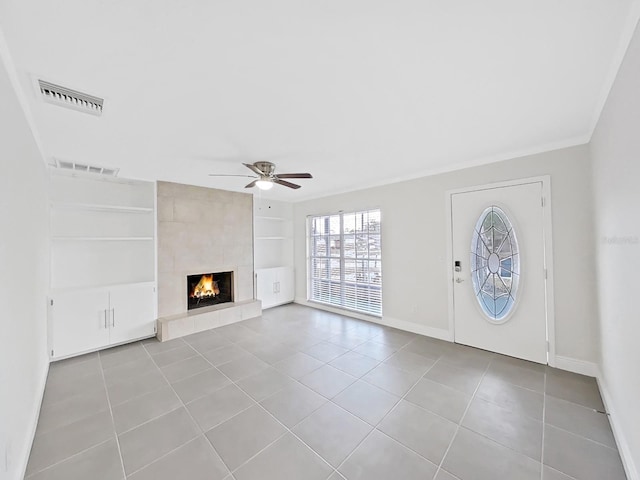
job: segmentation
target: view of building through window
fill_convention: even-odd
[[[382,282],[381,255],[381,221],[380,210],[365,211],[309,217],[309,296],[311,300],[338,306],[369,314],[382,315],[382,301],[381,286]]]

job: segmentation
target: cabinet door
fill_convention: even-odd
[[[111,327],[110,336],[110,343],[114,344],[145,337],[154,336],[155,320],[155,294],[153,285],[135,285],[114,288],[110,291],[109,322]]]
[[[109,344],[108,302],[109,296],[107,291],[95,290],[85,290],[58,294],[53,297],[52,316],[52,331],[51,335],[53,354],[54,359],[97,349]]]
[[[278,301],[280,304],[289,303],[294,301],[295,294],[294,275],[294,271],[293,267],[283,267],[278,270],[279,293]]]
[[[277,295],[274,283],[275,284],[276,280],[275,269],[260,269],[256,271],[256,297],[262,301],[262,308],[268,308],[275,305],[277,302]]]

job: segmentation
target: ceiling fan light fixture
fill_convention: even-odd
[[[273,182],[269,179],[262,178],[262,179],[256,181],[255,185],[260,189],[263,190],[270,190],[273,186]]]

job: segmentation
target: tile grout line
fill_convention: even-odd
[[[292,435],[308,448],[312,452],[317,456],[333,470],[335,470],[333,466],[328,462],[317,452],[313,449],[293,432],[292,432],[290,428],[284,424],[270,412],[259,402],[257,401],[237,383],[232,380],[222,371],[218,370],[220,373],[252,400],[260,409],[266,413],[278,423],[284,427],[285,431],[279,436],[241,464],[232,471],[230,470],[232,475],[245,465],[249,463],[252,460],[259,455],[264,451],[281,439],[288,433]],[[310,388],[308,387],[292,377],[289,376],[282,372],[279,372],[292,379],[296,382],[299,383],[305,387]],[[228,340],[233,343],[237,347],[242,349],[243,347],[239,345],[231,340],[225,337]],[[250,376],[243,377],[237,380],[239,381],[243,380],[254,375],[248,375]],[[280,389],[272,394],[274,395],[278,393],[284,389]],[[201,354],[207,362],[211,363],[208,359]],[[228,419],[220,423],[222,424],[231,419]],[[232,418],[243,412],[239,412],[239,413],[230,418]],[[213,364],[210,365],[217,369]],[[323,366],[327,365],[326,361]],[[247,409],[243,410],[244,411],[252,407],[248,407]],[[209,430],[209,431],[217,427],[217,426]],[[269,367],[273,368],[270,364]],[[326,397],[319,395],[321,396],[326,399]],[[313,412],[317,411],[320,407]],[[249,354],[255,356],[249,352]],[[305,419],[302,419],[299,423]],[[225,463],[225,466],[229,467]],[[260,373],[259,371],[255,374]],[[267,399],[265,398],[263,401]],[[327,399],[329,401],[331,399]],[[211,446],[215,449],[215,447]]]
[[[515,449],[508,445],[505,445],[490,437],[484,434],[471,429],[467,429],[478,435],[490,441],[515,453],[520,456],[523,456],[535,462],[541,463],[542,462],[535,459],[530,456]],[[507,407],[481,397],[476,397],[481,400],[485,401],[492,404],[492,405],[497,406],[509,412],[514,413],[512,411],[507,409]],[[530,416],[523,414],[523,416],[536,422],[542,424],[542,429],[544,429],[544,421],[536,419]],[[581,437],[587,440],[591,440],[585,437]],[[477,392],[472,396],[475,398]],[[540,393],[532,390],[531,391],[536,393]],[[543,409],[544,407],[544,398],[543,400]],[[515,385],[508,382],[511,385]],[[553,426],[555,428],[561,428]],[[462,428],[467,428],[466,426]],[[572,433],[571,431],[567,433]]]
[[[110,441],[112,439],[107,439],[73,454],[59,460],[35,472],[30,473],[25,476],[25,478],[30,478],[36,475],[52,468],[80,455],[104,444]],[[104,409],[74,421],[49,430],[42,433],[43,434],[48,434],[60,428],[66,428],[75,423],[83,421],[92,416],[97,415],[108,410]],[[104,378],[100,359],[99,352],[94,352],[96,357],[99,370],[98,374],[87,374],[90,375],[101,375],[103,392],[108,403],[108,392],[104,383]],[[51,403],[56,404],[67,400],[61,400]],[[91,362],[91,359],[90,359],[79,363]],[[70,398],[72,398],[80,395],[79,393]],[[47,382],[50,380],[47,377]]]
[[[490,353],[492,358],[489,362],[483,373],[483,374],[474,392],[471,396],[471,399],[465,410],[463,417],[459,423],[458,422],[458,427],[454,436],[449,447],[445,453],[441,462],[445,460],[444,459],[450,448],[452,443],[453,443],[453,440],[457,434],[459,429],[462,425],[461,424],[470,406],[472,401],[476,396],[477,391],[488,370],[495,361],[500,358],[500,355],[493,352],[487,352]],[[531,459],[531,460],[538,461],[534,459],[533,459],[527,455],[515,450],[510,447],[506,446],[487,436],[474,431],[474,433],[475,433],[484,438],[500,446],[507,448],[512,451],[518,455],[526,457]],[[397,350],[392,353],[385,358],[384,360],[380,361],[380,360],[373,357],[369,357],[369,358],[373,358],[379,362],[378,366],[386,361],[387,359],[403,350],[416,339],[414,338],[408,342]],[[616,449],[613,449],[607,445],[601,444],[591,439],[575,433],[573,432],[567,431],[569,433],[578,437],[583,438],[587,440],[610,449],[614,450]],[[520,387],[520,386],[507,381],[505,382],[508,383],[508,384],[529,391],[536,393],[540,393],[540,392],[523,387]],[[418,405],[415,405],[418,407],[422,410],[424,410],[431,414],[435,415],[439,417],[440,417],[439,415],[435,413],[423,408]],[[488,400],[485,400],[488,402],[498,406],[498,407],[503,408],[509,410],[504,406]],[[367,342],[375,341],[373,340],[381,335],[382,334],[379,334],[372,337],[367,340]],[[388,437],[391,439],[413,452],[414,451],[404,445],[391,437]],[[360,377],[358,377],[358,380],[362,380],[369,384],[369,385],[373,385],[375,387],[380,388],[375,385],[371,384],[362,378],[364,375]],[[439,361],[442,357],[442,355],[439,355],[439,356],[434,363],[429,369],[430,370],[435,364],[435,362]],[[383,345],[389,346],[392,348],[397,348],[390,345],[379,342],[374,342]],[[340,408],[350,414],[353,415],[351,412],[349,412],[343,408],[338,405],[334,403],[334,405],[338,406]],[[519,369],[525,369],[526,371],[526,368],[519,366],[514,365],[514,367],[518,368]],[[452,388],[452,387],[439,383],[441,382],[435,382],[448,388]],[[567,400],[566,401],[568,402],[576,405],[581,406],[580,404],[576,404]],[[356,449],[357,449],[359,445],[351,452],[350,457]],[[328,365],[331,366],[328,362],[324,362],[324,365]],[[565,430],[559,427],[553,427],[565,431],[567,430]],[[540,422],[540,421],[534,418],[530,417],[529,417],[538,422]],[[402,401],[406,395],[406,394],[401,398]],[[333,404],[333,399],[329,399],[330,400]],[[387,414],[387,415],[392,412],[390,410]],[[322,340],[323,342],[327,342],[327,340]],[[546,378],[546,369],[545,371],[545,380]],[[545,392],[542,392],[543,396],[545,395]],[[447,363],[445,359],[443,363]],[[297,379],[293,379],[300,383]],[[353,349],[349,350],[352,351],[356,351]],[[415,384],[414,385],[410,390],[414,388]],[[410,351],[409,351],[409,353],[415,353]],[[456,389],[452,390],[458,391],[460,391]],[[428,369],[426,373],[425,371],[425,376],[428,371]],[[240,346],[239,346],[239,348],[244,348]],[[365,354],[360,354],[363,355],[368,356]],[[302,385],[306,387],[306,385],[302,384]],[[393,395],[392,391],[387,393],[392,393]],[[545,421],[542,421],[543,425]],[[305,353],[303,352],[299,350],[300,352]],[[347,353],[349,352],[345,352],[345,354]],[[360,352],[356,352],[354,353],[358,353]],[[419,355],[421,354],[417,354],[415,355]],[[430,357],[426,357],[424,358],[428,358]],[[381,389],[385,391],[387,390]],[[391,410],[395,409],[395,407]],[[356,418],[360,418],[358,417],[356,416]],[[445,419],[449,421],[451,420]],[[376,429],[377,427],[373,428]],[[380,432],[383,433],[384,435],[384,432]],[[393,367],[396,368],[398,367]],[[418,381],[420,380],[419,378]],[[407,394],[409,393],[408,391]],[[482,397],[477,397],[480,398]]]
[[[294,433],[292,432],[290,428],[280,422],[278,419],[262,406],[260,402],[256,400],[241,387],[236,383],[255,375],[257,375],[261,372],[258,371],[235,381],[233,381],[222,372],[206,358],[205,358],[203,353],[198,350],[196,350],[194,346],[182,340],[180,344],[165,351],[160,351],[154,354],[153,354],[148,350],[143,342],[139,342],[148,357],[151,357],[154,367],[159,371],[169,387],[177,397],[182,405],[181,407],[177,407],[154,418],[146,421],[139,425],[120,434],[126,433],[138,427],[156,419],[179,408],[185,407],[194,425],[199,426],[190,413],[185,402],[178,396],[172,384],[170,383],[162,370],[162,368],[192,359],[198,356],[203,357],[206,362],[211,365],[213,370],[216,370],[224,376],[233,385],[240,389],[243,393],[249,397],[253,403],[249,408],[252,406],[257,405],[275,420],[285,428],[285,432],[275,440],[236,469],[236,471],[254,458],[267,448],[280,439],[289,432],[310,450],[321,458],[324,462],[328,464],[328,462]],[[249,327],[242,326],[243,328],[256,334],[264,337],[267,341],[277,343],[285,346],[298,353],[305,354],[304,350],[300,350],[303,348],[308,349],[323,342],[343,348],[348,350],[335,358],[327,362],[319,359],[315,359],[322,362],[321,368],[328,365],[349,375],[351,375],[349,372],[339,369],[329,363],[351,352],[353,352],[359,355],[363,355],[376,361],[378,363],[362,375],[352,375],[356,380],[350,385],[345,388],[341,392],[345,390],[357,382],[361,380],[369,385],[387,392],[386,390],[376,385],[374,385],[363,379],[368,373],[382,364],[391,357],[399,352],[404,351],[418,355],[421,355],[406,349],[407,347],[413,343],[415,339],[415,336],[397,350],[393,352],[383,360],[355,351],[356,348],[358,348],[365,343],[370,342],[376,343],[380,345],[384,345],[395,349],[396,347],[390,344],[386,344],[376,340],[383,334],[381,333],[368,338],[364,342],[352,347],[346,347],[338,343],[331,342],[330,339],[341,335],[341,333],[336,333],[326,338],[320,340],[313,345],[306,345],[303,347],[292,347],[285,344],[281,344],[279,341],[274,339],[272,335],[266,334],[261,331],[256,331]],[[173,362],[171,362],[161,367],[155,362],[155,355],[159,355],[170,352],[178,348],[184,347],[187,346],[196,353],[193,356]],[[394,411],[402,400],[413,390],[418,382],[442,359],[442,355],[440,355],[423,375],[421,375],[413,385],[394,405],[373,428],[371,432],[356,446],[342,463],[337,467],[339,468],[348,460],[359,447],[377,428],[383,420]],[[482,397],[477,396],[477,394],[479,387],[486,375],[488,370],[494,363],[498,356],[494,356],[487,366],[473,394],[469,403],[466,408],[461,420],[458,422],[456,430],[443,457],[436,473],[441,469],[441,466],[449,451],[459,431],[471,405],[473,399]],[[544,438],[545,432],[548,426],[545,421],[547,400],[546,395],[548,374],[546,370],[545,370],[543,394],[543,405],[542,432],[543,436],[541,461],[540,462],[542,471],[541,476],[544,477]],[[271,368],[296,382],[305,388],[310,390],[317,394],[314,390],[304,384],[297,379],[292,377],[286,373],[279,370],[272,365],[277,362],[270,363],[263,360],[257,355],[236,343],[230,340],[223,335],[216,333],[216,335],[219,335],[230,343],[262,361],[269,366],[266,368]],[[110,441],[109,439],[102,442],[59,461],[38,472],[33,473],[29,476],[39,473],[67,460],[106,443]],[[554,426],[554,427],[566,432],[579,438],[582,438],[593,443],[607,448],[612,450],[616,449],[584,436],[562,428]],[[171,451],[141,468],[145,468],[150,464],[154,463],[167,455],[189,443],[193,442],[205,433],[200,429],[200,434]],[[98,351],[97,354],[103,388],[107,387],[106,382],[105,371],[102,362],[102,357]],[[355,415],[334,402],[333,400],[337,395],[329,399],[327,399],[324,395],[318,394],[322,397],[327,400],[323,405],[329,402],[351,415],[361,420],[357,415]],[[111,404],[111,400],[109,396],[108,387],[106,390],[107,399],[111,416],[112,424],[115,431],[115,424],[113,414],[113,405]],[[123,468],[123,473],[126,477],[126,472],[124,469],[122,454],[119,443],[119,436],[116,431],[115,434],[122,470]],[[394,441],[394,442],[415,453],[422,458],[424,458],[419,454],[395,439],[378,430],[382,434]],[[157,391],[160,389],[156,389],[151,392],[147,392],[141,395],[136,396],[118,405],[125,404],[143,396]],[[563,401],[579,406],[590,409],[590,408],[580,404],[554,396],[553,398],[558,398]],[[440,417],[439,415],[424,408],[419,405],[414,405],[418,408],[436,416]],[[346,329],[345,332],[352,332],[357,333],[357,327],[353,326]],[[261,401],[263,401],[272,396],[277,394],[283,390],[279,389]],[[529,391],[530,389],[525,388],[507,381],[508,384]],[[335,470],[329,463],[329,466],[336,475],[341,475],[336,467]],[[478,434],[501,446],[503,445],[486,436]],[[313,412],[291,427],[293,428],[310,416]],[[203,372],[201,372],[179,379],[184,380],[190,378]],[[234,478],[231,470],[227,467],[229,478]],[[224,463],[213,446],[211,445],[220,460]],[[205,396],[204,394],[203,396],[193,399],[192,402],[193,402]],[[528,456],[514,450],[517,453],[526,457]],[[319,339],[308,334],[304,334],[312,338]],[[230,418],[232,418],[243,412],[239,412]],[[219,425],[225,422],[221,422],[211,429],[215,428]],[[219,348],[215,348],[207,351],[213,351]],[[495,405],[505,408],[501,405],[496,403]],[[387,393],[395,395],[392,391]],[[123,362],[123,366],[129,362]],[[495,403],[489,400],[485,400],[491,403]],[[137,470],[131,474],[138,472],[140,470]],[[518,366],[514,365],[514,367],[523,368]],[[133,360],[130,362],[135,362],[137,360]],[[117,367],[119,365],[115,365],[113,368]],[[428,459],[424,459],[432,463]],[[335,331],[329,330],[329,331],[333,332]],[[444,361],[442,362],[446,363],[448,362]],[[449,388],[453,388],[446,385]],[[534,392],[536,390],[530,390]],[[306,375],[310,373],[309,371]],[[457,391],[457,389],[452,389]]]
[[[166,387],[163,385],[149,391],[133,396],[126,400],[113,405],[114,408],[117,408],[130,402],[137,400],[146,395],[154,393]],[[142,359],[134,359],[117,365],[109,368],[109,369],[127,365],[132,364],[141,360]],[[132,381],[145,374],[149,372],[142,372],[137,375],[133,378],[125,381]],[[153,360],[152,355],[148,353],[140,342],[140,346],[148,356],[149,360]],[[109,385],[106,384],[106,377],[105,380],[105,385],[108,393],[109,389]],[[157,366],[154,361],[153,367],[159,370]]]
[[[597,446],[611,450],[618,453],[617,447],[613,447],[609,445],[599,442],[593,439],[566,429],[552,424],[545,424],[545,425],[561,431],[570,435],[586,441],[596,445]]]
[[[351,457],[360,446],[376,431],[384,435],[405,448],[421,457],[429,463],[436,466],[436,476],[437,474],[437,467],[434,463],[403,444],[385,433],[377,429],[377,426],[389,415],[390,415],[405,398],[433,367],[436,364],[437,360],[428,368],[427,368],[423,374],[419,376],[412,386],[402,395],[396,403],[371,430],[351,451],[336,468],[336,472],[342,475],[339,470]],[[413,341],[413,339],[398,350],[385,359],[385,361]]]
[[[132,475],[138,472],[152,464],[174,452],[179,449],[198,438],[200,434],[204,435],[198,423],[195,421],[186,407],[186,404],[182,400],[166,377],[163,374],[163,377],[167,383],[167,385],[148,393],[153,393],[158,391],[162,388],[169,387],[176,396],[182,405],[161,414],[134,427],[126,431],[121,433],[122,434],[129,432],[139,427],[159,418],[164,416],[177,410],[183,408],[186,410],[194,424],[199,429],[201,433],[192,439],[182,444],[161,456],[132,473],[129,475]],[[147,349],[143,346],[144,349],[153,361],[153,355],[149,353]],[[154,360],[154,364],[157,370],[162,374],[161,368],[157,366]],[[192,400],[195,401],[207,395],[205,395]],[[147,395],[145,394],[138,396],[134,398],[139,398],[142,396]],[[126,401],[122,404],[127,403]],[[193,358],[192,356],[188,358]],[[179,362],[173,362],[178,363]]]
[[[123,480],[127,478],[119,439],[118,434],[116,430],[111,401],[107,387],[104,373],[104,369],[102,363],[102,359],[100,354],[98,351],[98,357],[103,383],[108,404],[110,417],[119,456],[121,469],[123,476]]]
[[[396,443],[416,454],[425,460],[433,465],[436,465],[428,459],[422,456],[422,455],[393,438],[381,431],[377,429],[377,427],[397,406],[415,387],[420,380],[424,378],[427,373],[442,359],[442,354],[435,360],[429,357],[424,357],[434,361],[434,363],[426,370],[424,374],[422,374],[414,384],[398,401],[392,408],[376,425],[372,430],[350,453],[336,469],[336,473],[340,474],[338,470],[353,454],[359,447],[363,443],[367,440],[367,438],[371,436],[375,430],[382,434]],[[471,393],[469,402],[462,417],[460,421],[457,425],[456,431],[452,437],[446,452],[444,454],[439,466],[437,466],[436,475],[441,468],[442,463],[446,457],[447,454],[458,432],[462,422],[467,412],[470,407],[473,400],[479,388],[481,383],[494,360],[495,360],[496,356],[492,354],[492,359],[490,360],[485,368],[483,373],[472,395]],[[411,340],[386,357],[384,360],[380,361],[378,365],[382,364],[391,357],[396,354],[403,350],[416,339],[412,338]],[[444,418],[434,412],[432,412],[417,405],[416,406],[421,409],[440,418]],[[437,383],[458,392],[460,391],[447,385],[441,384],[440,382],[434,381]],[[481,436],[499,445],[502,445],[497,442],[483,435],[479,434]],[[330,399],[333,404],[344,410],[350,414],[355,415],[336,404]],[[408,351],[408,353],[414,353],[416,355],[423,356],[414,352]],[[373,341],[374,336],[368,341]],[[370,384],[377,388],[381,388],[374,385]],[[444,359],[442,363],[447,363]],[[513,451],[521,455],[520,452]],[[380,344],[390,346],[386,344],[382,343]],[[449,418],[444,420],[446,420],[450,422]],[[358,380],[362,379],[361,376]],[[374,343],[380,343],[379,341]],[[400,367],[399,370],[403,370]],[[379,334],[375,337],[380,336]],[[395,346],[391,348],[396,348]],[[393,368],[398,368],[397,366]],[[367,384],[366,380],[364,380]],[[385,391],[387,390],[381,389]]]
[[[130,474],[132,475],[176,451],[195,440],[202,435],[206,438],[198,422],[196,422],[191,413],[182,399],[177,393],[170,382],[169,382],[164,373],[155,361],[153,357],[143,345],[144,349],[151,358],[160,373],[180,402],[182,406],[171,411],[174,411],[182,407],[186,412],[194,426],[196,427],[199,433],[193,438],[154,460],[148,464],[133,472]],[[227,470],[224,478],[232,473],[217,451],[210,443],[207,438],[207,441],[218,458]],[[197,353],[200,354],[193,347],[186,342],[184,342],[187,346]]]
[[[410,392],[415,386],[435,365],[439,361],[441,356],[436,359],[431,358],[420,355],[409,351],[408,353],[414,354],[429,360],[433,360],[433,364],[426,369],[424,373],[420,375],[416,381],[407,391],[404,395],[400,396],[398,400],[394,405],[383,417],[376,425],[371,425],[370,423],[354,414],[338,404],[332,401],[337,396],[352,385],[361,380],[373,387],[377,388],[394,396],[396,396],[393,392],[388,392],[384,389],[375,385],[371,384],[362,378],[369,372],[367,372],[359,377],[354,377],[357,380],[351,384],[333,397],[332,398],[328,398],[323,395],[316,392],[312,389],[310,389],[329,401],[326,403],[331,403],[335,406],[351,416],[363,422],[372,427],[371,431],[358,443],[341,463],[334,469],[334,473],[336,473],[341,476],[342,475],[338,470],[351,456],[363,442],[377,430],[377,426],[389,415]],[[378,362],[376,366],[369,370],[370,371],[377,367],[412,343],[415,338],[411,338],[408,342],[398,348],[388,355],[382,360],[362,354],[355,352],[361,355],[369,357],[367,358],[372,358]],[[437,467],[433,462],[426,458],[421,455],[421,454],[406,446],[392,437],[383,432],[378,429],[378,432],[404,448],[408,449],[410,451],[429,463]],[[293,435],[298,439],[322,459],[324,459],[321,455],[308,445],[300,438],[293,432],[289,432]],[[388,346],[395,349],[397,347],[391,345],[380,342],[375,342],[373,339],[381,335],[380,334],[370,338],[370,339],[366,341],[374,341],[374,343],[378,343],[379,345]],[[417,405],[415,405],[419,408],[426,411],[431,414],[440,417],[440,416],[421,407]],[[407,373],[412,373],[406,371],[401,368],[389,365],[391,367]],[[311,414],[299,421],[293,428],[302,422],[311,415]],[[310,388],[295,378],[293,379],[302,385],[307,388]],[[342,354],[345,355],[350,352],[353,352],[356,350],[352,349]],[[261,452],[259,452],[249,459],[246,463],[247,463]],[[329,362],[324,362],[324,366],[328,365],[331,366]],[[279,440],[282,436],[272,442],[272,444]],[[277,422],[282,423],[278,419],[274,417]],[[271,444],[266,446],[263,450],[269,447]],[[334,467],[331,464],[328,465],[332,468]],[[242,346],[238,345],[239,348],[243,348]],[[274,393],[275,396],[279,391]],[[445,419],[449,422],[451,420]],[[267,413],[271,414],[267,410]],[[325,459],[326,464],[328,462]],[[329,361],[336,360],[333,359]],[[263,409],[262,405],[260,405]]]
[[[541,464],[541,470],[544,465],[542,459],[539,461],[521,452],[516,450],[509,446],[503,444],[488,436],[478,432],[471,430],[474,433],[498,445],[514,452],[518,455],[523,456],[536,462]],[[598,442],[589,438],[554,425],[548,424],[557,429],[596,444],[597,445],[608,448],[614,450],[613,448],[604,444]],[[544,441],[544,430],[547,425],[544,421],[544,412],[546,399],[546,395],[544,391],[542,392],[543,398],[543,415],[542,420],[538,420],[532,417],[523,414],[524,416],[537,422],[542,424],[543,438]],[[482,400],[492,404],[509,411],[507,408],[501,405],[490,400],[487,400],[481,397],[477,397]],[[512,386],[524,388],[509,382],[505,382]],[[472,399],[476,398],[477,389],[474,393]],[[534,390],[526,389],[532,392],[537,393],[541,393]],[[487,369],[488,370],[493,362],[493,359],[488,366]],[[546,371],[545,373],[544,382],[546,387]],[[572,478],[573,478],[563,472],[559,472]],[[572,402],[568,402],[579,406],[581,406]],[[461,426],[462,421],[461,419],[460,426]],[[479,386],[482,382],[481,379]],[[544,445],[541,446],[544,448]],[[484,374],[482,378],[484,378]],[[466,416],[466,410],[465,413]]]
[[[266,446],[261,450],[247,460],[241,465],[237,467],[234,471],[235,472],[239,470],[239,469],[261,453],[282,438],[288,433],[292,435],[297,439],[316,455],[332,469],[333,469],[333,473],[337,473],[340,474],[337,470],[337,468],[335,468],[328,462],[317,452],[290,429],[285,425],[270,412],[263,406],[259,403],[261,402],[256,402],[256,404],[270,416],[277,422],[281,424],[288,432],[283,433],[282,435],[277,438],[272,442]],[[304,387],[310,390],[319,395],[327,400],[325,404],[330,402],[331,403],[355,418],[361,420],[363,419],[361,419],[350,412],[346,410],[342,407],[334,403],[331,398],[328,398],[312,389],[298,380],[290,376],[283,372],[280,372],[292,379]],[[253,399],[250,394],[249,394],[239,385],[235,382],[231,382],[235,385],[246,394],[251,398]],[[228,338],[223,336],[226,339],[231,342],[236,346],[241,349],[245,350],[243,347],[236,342],[234,342]],[[357,379],[356,380],[356,381],[349,385],[350,386],[357,382],[362,377],[356,377],[352,375],[349,375]],[[294,427],[303,421],[310,416],[313,412],[312,413],[298,422]],[[322,367],[318,367],[318,369],[328,365],[330,366],[328,362],[323,362],[323,363]],[[385,360],[396,353],[398,352],[396,351],[395,351],[385,358]],[[244,379],[253,375],[250,375],[237,380],[240,381]],[[221,372],[223,375],[231,381],[231,379],[224,374],[224,372]],[[281,391],[282,389],[275,392],[272,394],[274,395]],[[344,354],[348,353],[354,349],[352,349],[345,352],[344,353]],[[368,340],[369,341],[378,336],[380,335],[377,335]],[[381,363],[378,359],[374,359],[379,362],[378,365]],[[318,409],[322,407],[322,406],[315,410],[314,411],[314,412],[318,410]],[[321,361],[323,360],[321,360],[316,358],[316,360]],[[205,358],[206,361],[209,361],[206,357]],[[299,352],[304,353],[304,352],[298,350]],[[272,368],[273,368],[272,365],[268,365]],[[342,391],[346,390],[347,386],[346,388],[342,390]],[[372,431],[376,429],[373,427]],[[249,352],[251,355],[256,356],[250,353],[252,352]],[[306,374],[313,373],[311,372],[310,372]],[[216,367],[212,365],[215,369]],[[334,359],[330,360],[333,361]],[[323,342],[318,342],[321,343]],[[307,347],[310,348],[312,347]],[[373,357],[368,357],[371,358]]]
[[[456,426],[456,430],[438,466],[438,471],[443,470],[448,473],[450,473],[443,468],[443,464],[448,455],[455,440],[458,434],[464,420],[468,412],[480,386],[486,375],[494,359],[492,358],[488,363],[466,407],[464,412]]]
[[[101,446],[107,443],[113,439],[107,439],[97,444],[91,446],[64,458],[53,463],[40,470],[30,473],[25,476],[25,480],[26,480],[46,471],[67,461],[71,459],[79,456],[93,449]]]
[[[446,359],[442,359],[442,354],[436,360],[431,357],[427,357],[411,351],[404,349],[409,346],[409,344],[413,342],[413,339],[386,357],[382,360],[355,351],[356,347],[334,358],[327,362],[324,361],[316,357],[310,356],[319,361],[323,362],[323,365],[305,374],[307,375],[320,368],[327,365],[338,370],[358,379],[355,381],[362,381],[374,387],[382,390],[395,396],[397,396],[396,394],[374,384],[365,379],[364,377],[373,370],[379,366],[384,364],[392,368],[398,369],[404,372],[408,372],[407,371],[393,365],[389,365],[385,363],[388,359],[400,352],[404,350],[408,353],[411,353],[420,356],[429,360],[433,360],[434,364],[428,369],[430,370],[436,364],[440,362],[444,363],[448,365],[464,371],[464,369],[457,366],[451,364],[446,361]],[[358,377],[355,376],[346,371],[342,370],[335,366],[330,363],[341,357],[352,352],[367,357],[378,362],[376,366],[372,368],[364,374]],[[574,432],[567,430],[557,426],[553,425],[554,427],[576,436],[580,437],[597,444],[610,449],[615,450],[610,446],[602,443]],[[267,364],[272,368],[289,377],[306,388],[310,388],[299,380],[291,376],[287,373],[282,371],[272,365],[279,362],[274,362],[274,364]],[[238,343],[236,343],[223,337],[224,338],[229,341],[235,346],[247,352],[247,356],[252,356],[257,358],[265,363],[262,359],[254,354]],[[523,387],[510,382],[506,381],[509,385],[517,388],[525,390],[532,393],[545,395],[544,391],[541,392]],[[497,403],[489,399],[477,397],[491,404],[499,407],[506,410],[511,411],[507,406]],[[463,394],[468,395],[466,392],[459,390],[448,385],[442,383],[435,380],[430,380],[436,383],[450,389]],[[412,404],[423,410],[424,410],[431,414],[448,421],[452,421],[444,417],[443,417],[437,413],[424,408],[419,405]],[[473,432],[479,435],[503,446],[503,445],[489,437],[476,431]],[[525,414],[524,415],[528,418],[539,423],[543,421],[539,419]],[[588,407],[585,407],[579,404],[562,399],[559,400],[565,401],[574,405],[592,410]],[[200,353],[200,356],[204,356],[206,352],[214,351],[221,348],[225,348],[223,347],[218,347],[214,349],[208,350],[204,353]],[[311,389],[311,390],[320,395],[324,398],[328,400],[333,402],[333,398],[328,398],[323,395],[318,393]],[[527,456],[521,452],[512,449],[511,447],[505,446],[505,447],[516,452],[516,453]],[[494,355],[495,358],[491,360],[488,365],[489,369],[495,359],[496,358],[500,358]],[[267,398],[276,394],[280,392],[280,389],[268,397],[260,401],[263,401]],[[380,345],[390,346],[390,345],[379,342],[374,342]],[[299,350],[295,353],[301,353],[306,355],[310,355],[302,351]],[[240,381],[253,376],[252,374],[247,377],[243,377]],[[373,341],[377,337],[373,337],[367,341]],[[221,366],[231,362],[225,362],[218,365]],[[336,404],[337,406],[351,414],[351,412],[349,412],[343,408]],[[484,377],[484,372],[483,375],[480,379],[479,385]],[[267,337],[272,341],[277,342],[277,340],[273,340],[271,337]],[[513,366],[516,368],[523,369],[522,367]],[[471,394],[475,399],[475,393]],[[214,368],[218,367],[212,364]],[[184,360],[179,361],[174,363],[174,364],[179,362]],[[257,333],[260,335],[265,335],[263,334]],[[188,358],[194,358],[193,356]],[[209,360],[205,358],[209,363]],[[359,417],[355,417],[364,420]],[[197,399],[202,398],[201,396]],[[328,341],[324,343],[329,343]],[[347,348],[346,346],[342,348]],[[396,348],[395,346],[391,348]],[[185,378],[190,378],[191,376]],[[235,359],[230,361],[237,360]],[[198,400],[194,399],[193,401]],[[534,461],[538,460],[533,459]],[[256,374],[260,372],[256,372]],[[427,374],[425,373],[423,376]],[[192,376],[198,375],[196,374]]]

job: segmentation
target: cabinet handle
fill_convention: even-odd
[[[112,315],[112,326],[115,327],[115,308],[113,308],[111,309]]]
[[[108,328],[107,317],[107,309],[104,309],[104,328],[106,329]]]

